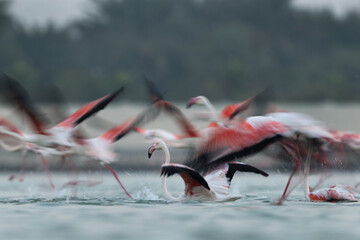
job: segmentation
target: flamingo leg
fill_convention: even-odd
[[[22,158],[21,171],[20,176],[18,180],[20,181],[18,182],[22,182],[24,180],[25,174],[26,160],[27,154],[27,150],[24,150],[22,153]],[[11,181],[17,177],[16,175],[11,175],[8,180]]]
[[[22,154],[22,161],[21,174],[19,180],[21,183],[24,179],[25,175],[26,159],[28,151],[26,150],[24,150]]]
[[[67,175],[70,180],[70,181],[77,180],[79,177],[79,171],[77,167],[74,163],[69,157],[68,155],[64,155],[66,156],[62,156],[61,161],[62,159],[62,164],[63,164],[65,169],[67,173]]]
[[[78,181],[79,176],[79,172],[75,165],[71,160],[68,155],[65,155],[61,157],[61,161],[64,168],[67,173],[67,176],[69,180],[68,182],[63,184],[59,189],[60,190],[64,189],[66,187],[71,186],[71,195],[75,197],[77,196],[77,185],[79,184],[73,184],[77,181]]]
[[[332,176],[332,174],[333,173],[327,172],[322,175],[320,177],[316,184],[315,183],[314,187],[310,187],[310,191],[314,191],[318,189],[324,182]]]
[[[133,198],[127,191],[119,179],[116,173],[108,164],[104,163],[104,164],[113,175],[120,185],[126,194],[130,199],[134,199]]]
[[[55,185],[53,183],[49,169],[47,160],[46,159],[43,155],[40,155],[41,158],[47,174],[51,188],[54,189],[55,189]]]
[[[289,154],[293,161],[295,166],[289,178],[283,193],[276,205],[281,205],[283,202],[288,196],[295,188],[300,182],[300,181],[293,186],[294,187],[289,188],[291,183],[292,179],[298,171],[300,166],[301,166],[300,155],[299,149],[297,145],[294,143],[295,144],[291,144],[291,146],[288,146],[288,144],[282,144],[282,146],[287,153]],[[292,151],[295,150],[295,153]]]

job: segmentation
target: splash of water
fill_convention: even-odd
[[[163,200],[163,199],[151,191],[151,189],[143,185],[142,186],[141,190],[134,194],[134,198],[140,200],[145,200],[156,201]]]

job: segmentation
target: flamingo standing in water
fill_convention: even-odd
[[[232,196],[230,193],[230,185],[233,177],[236,171],[247,172],[251,172],[268,177],[268,174],[259,169],[258,169],[247,164],[236,162],[229,162],[215,168],[203,176],[195,170],[183,164],[170,163],[170,153],[165,142],[160,139],[156,139],[155,143],[151,145],[148,151],[149,159],[155,150],[163,150],[165,153],[165,162],[162,166],[161,174],[162,178],[162,185],[165,197],[169,200],[173,201],[186,200],[213,201],[234,201],[240,198],[240,196]],[[171,195],[168,191],[166,183],[166,178],[176,173],[179,174],[185,182],[184,196],[178,198]]]

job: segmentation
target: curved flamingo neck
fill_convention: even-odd
[[[162,142],[163,148],[163,150],[165,154],[165,164],[169,164],[170,162],[170,153],[168,148],[166,144],[164,144],[166,143],[162,141],[163,143]]]
[[[307,200],[310,200],[309,196],[310,192],[309,180],[310,170],[310,165],[312,153],[312,140],[310,140],[308,153],[305,164],[304,175],[305,175],[304,190],[305,196]]]
[[[167,184],[166,183],[167,177],[164,175],[162,178],[162,185],[164,193],[165,198],[172,201],[178,201],[181,199],[175,197],[170,194],[167,188]],[[165,142],[161,140],[162,148],[165,153],[165,164],[169,164],[170,162],[170,153],[168,148]]]
[[[173,196],[168,192],[167,187],[166,181],[167,177],[165,176],[163,176],[162,181],[162,185],[164,193],[165,198],[172,201],[179,201],[180,199],[181,198],[177,198]]]
[[[215,122],[221,126],[225,125],[224,124],[220,119],[219,116],[216,111],[214,106],[211,103],[206,97],[202,96],[202,99],[204,104],[212,114],[215,120]]]
[[[217,113],[215,109],[215,108],[206,97],[202,96],[202,101],[203,99],[204,104],[210,111],[214,116],[216,119],[217,121],[218,119]]]

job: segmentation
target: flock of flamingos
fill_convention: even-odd
[[[151,104],[140,113],[95,138],[85,138],[77,126],[103,109],[125,88],[123,87],[112,93],[86,104],[55,126],[48,126],[31,101],[22,86],[10,77],[3,75],[1,80],[6,90],[3,94],[7,100],[25,113],[34,132],[28,133],[23,132],[13,123],[4,117],[0,117],[0,146],[7,151],[20,151],[24,160],[28,152],[33,152],[42,159],[42,163],[46,169],[51,186],[55,188],[52,182],[46,159],[55,156],[66,158],[75,155],[81,155],[98,162],[106,167],[114,176],[129,198],[132,198],[110,165],[113,162],[118,160],[112,148],[113,144],[129,133],[139,133],[152,142],[148,152],[149,159],[154,151],[161,150],[165,152],[165,162],[161,167],[162,184],[165,198],[171,201],[188,200],[211,201],[233,201],[240,198],[231,194],[230,187],[234,174],[238,171],[259,174],[265,177],[269,175],[260,169],[241,162],[248,156],[262,152],[276,158],[291,159],[294,166],[282,195],[277,203],[281,204],[300,181],[304,183],[305,198],[310,201],[357,201],[357,185],[338,184],[321,188],[324,179],[321,178],[315,187],[309,187],[310,166],[329,167],[334,164],[331,158],[337,158],[337,161],[346,161],[345,153],[349,151],[356,152],[360,147],[360,135],[327,128],[320,122],[304,114],[291,112],[277,111],[260,116],[241,117],[241,113],[247,110],[256,100],[256,96],[226,107],[219,113],[205,96],[191,98],[186,106],[203,105],[209,110],[198,116],[210,123],[203,129],[196,129],[190,120],[173,104],[165,100],[153,82],[145,77],[145,84],[151,97]],[[164,129],[146,129],[144,125],[153,120],[162,112],[173,119],[179,126],[182,131],[181,135],[172,133]],[[182,197],[174,197],[167,191],[166,178],[175,174],[180,175],[186,185]],[[168,146],[192,149],[191,153],[182,164],[170,162],[170,152]],[[71,185],[84,184],[80,181],[71,181]],[[291,183],[296,175],[296,184]]]

